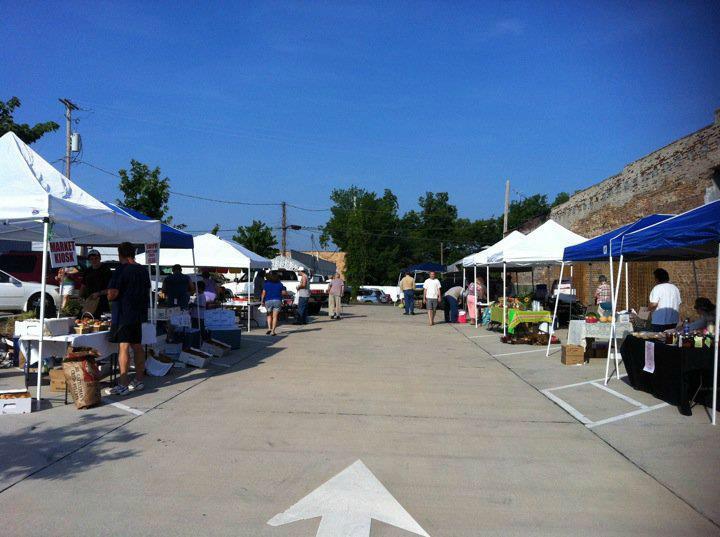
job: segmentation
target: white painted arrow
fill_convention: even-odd
[[[370,537],[371,518],[425,537],[430,537],[396,500],[362,462],[358,460],[347,468],[288,509],[269,520],[268,525],[278,526],[294,522],[318,517],[322,517],[316,537]]]

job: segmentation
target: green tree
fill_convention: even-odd
[[[52,121],[37,124],[31,127],[30,125],[25,123],[20,124],[14,122],[14,116],[15,110],[21,106],[21,101],[16,97],[11,97],[7,102],[0,101],[0,137],[8,132],[13,132],[23,141],[28,144],[32,144],[41,138],[44,134],[55,131],[59,128],[58,124]]]
[[[331,240],[346,253],[346,278],[355,293],[362,284],[380,284],[396,280],[400,265],[400,255],[401,238],[398,232],[398,204],[396,196],[387,188],[381,196],[352,185],[349,189],[335,189],[330,196],[333,203],[331,210],[331,217],[324,227],[320,242],[325,245]]]
[[[546,195],[536,194],[519,201],[513,201],[510,203],[508,219],[508,229],[511,230],[517,229],[527,222],[535,218],[545,220],[550,213],[551,208],[548,204]]]
[[[232,240],[241,244],[250,250],[258,254],[267,258],[272,258],[278,255],[279,251],[275,246],[277,244],[277,240],[270,227],[258,220],[253,220],[252,224],[248,226],[239,226],[235,235],[233,235]]]
[[[152,170],[145,164],[132,159],[130,171],[122,169],[118,172],[121,178],[119,187],[124,196],[123,200],[118,200],[122,205],[138,211],[152,218],[160,220],[168,224],[172,222],[172,217],[166,217],[168,210],[168,202],[170,194],[170,181],[167,177],[161,178],[161,171],[158,166]]]
[[[555,207],[564,203],[568,201],[570,197],[570,195],[566,192],[561,192],[556,195],[556,196],[553,202],[552,201],[551,207]]]
[[[215,224],[215,226],[211,229],[210,234],[215,235],[217,236],[220,230],[220,224]]]

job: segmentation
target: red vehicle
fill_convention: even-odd
[[[41,283],[42,263],[42,252],[30,251],[14,251],[0,254],[0,269],[20,280],[26,282],[34,282]],[[49,258],[47,263],[48,273],[46,281],[47,285],[57,285],[56,277],[59,269],[51,269]],[[69,275],[75,284],[75,288],[79,289],[82,283],[82,279],[81,272]],[[87,265],[87,260],[79,255],[78,257],[79,266],[83,267]]]

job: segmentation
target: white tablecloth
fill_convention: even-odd
[[[609,340],[611,331],[611,323],[588,323],[583,320],[572,320],[570,322],[567,339],[567,344],[586,346],[586,338],[591,338]],[[628,334],[632,333],[634,329],[631,323],[628,322],[624,323],[616,323],[616,339],[624,339]]]
[[[43,347],[43,358],[47,358],[53,356],[60,358],[64,357],[69,346],[78,347],[90,347],[97,350],[101,359],[105,358],[118,351],[118,345],[109,341],[109,331],[105,331],[86,334],[72,334],[60,336],[45,337]],[[39,338],[36,336],[23,336],[19,341],[21,353],[30,360],[30,364],[38,362],[39,344]]]

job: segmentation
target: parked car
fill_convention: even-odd
[[[327,284],[312,283],[312,276],[310,279],[310,296],[308,304],[308,312],[312,315],[317,315],[320,311],[323,303],[327,304]],[[280,282],[286,287],[287,291],[296,294],[299,280],[298,274],[295,271],[283,269],[274,270],[279,276]],[[324,286],[322,290],[317,289],[318,284]],[[313,287],[315,284],[315,290]]]
[[[378,289],[365,289],[361,288],[358,292],[357,299],[358,303],[366,303],[385,304],[390,302],[391,300],[390,296],[384,293]]]
[[[34,309],[40,304],[41,291],[42,285],[37,282],[25,282],[11,275],[4,271],[0,270],[0,310],[19,311],[29,311]],[[59,292],[59,288],[56,286],[46,285],[46,292],[48,299],[47,305],[49,305],[51,299],[54,303],[56,308],[60,308],[61,302]]]

